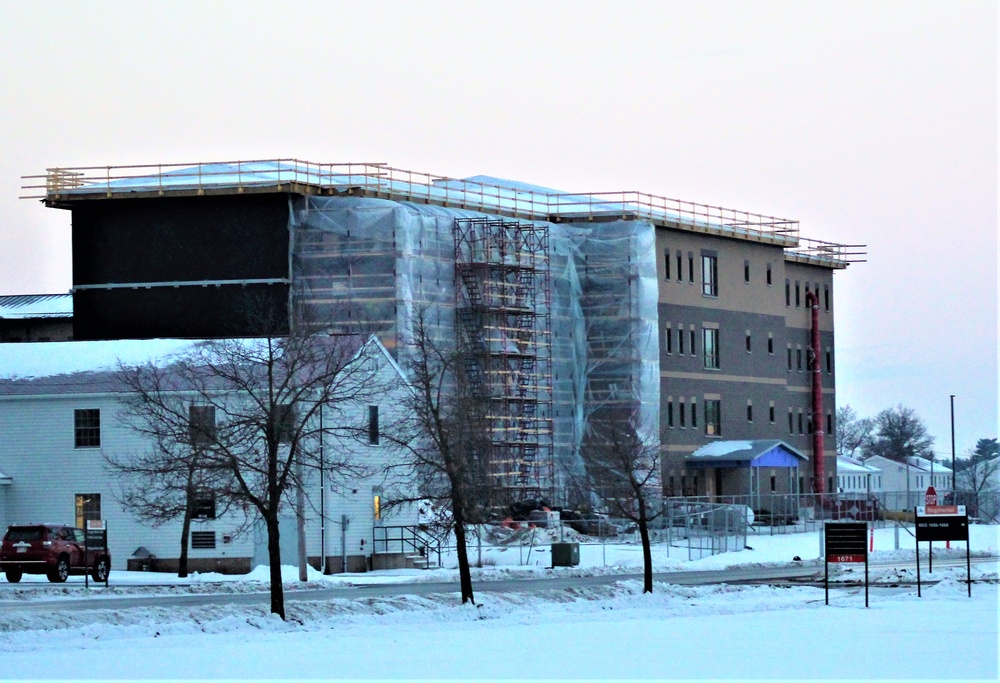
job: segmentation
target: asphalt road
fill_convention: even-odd
[[[220,604],[269,605],[269,594],[266,590],[252,593],[220,593],[138,596],[105,596],[97,588],[89,598],[48,599],[3,601],[1,609],[5,611],[33,612],[120,609],[151,607],[191,607]],[[743,567],[723,570],[663,572],[654,574],[654,581],[688,586],[730,583],[779,583],[823,580],[823,564],[813,561],[781,567]],[[398,583],[285,591],[286,602],[336,599],[345,600],[396,596],[458,593],[457,581],[442,582]],[[599,576],[530,578],[474,581],[473,588],[477,594],[497,592],[525,592],[534,593],[551,590],[607,585],[620,581],[641,579],[641,574],[616,574]],[[935,566],[965,565],[964,559],[935,562]],[[907,567],[906,563],[869,564],[870,569],[881,567]],[[973,562],[996,562],[997,558],[973,558]],[[923,579],[932,582],[934,577],[925,573]]]

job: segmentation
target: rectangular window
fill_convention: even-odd
[[[770,477],[770,490],[772,493],[776,491],[776,476],[772,475]]]
[[[721,436],[721,401],[717,399],[706,399],[704,402],[705,434],[709,436]]]
[[[190,405],[189,410],[189,436],[191,445],[196,447],[209,445],[216,440],[216,415],[214,406]]]
[[[831,412],[828,412],[826,416],[826,434],[833,434],[833,416]]]
[[[673,330],[669,322],[665,330],[666,352],[668,354],[673,354]]]
[[[748,353],[752,352],[752,336],[750,330],[746,330],[745,335],[745,346]]]
[[[373,502],[373,519],[377,522],[381,522],[383,510],[382,509],[382,500],[381,500],[383,489],[380,485],[372,488]]]
[[[101,494],[97,493],[90,493],[86,494],[75,494],[75,526],[86,529],[87,520],[101,520]]]
[[[769,422],[774,425],[775,422],[775,408],[774,403],[772,400],[769,405]]]
[[[786,278],[785,283],[785,293],[786,307],[790,307],[791,303],[790,298],[790,280]]]
[[[751,279],[750,276],[750,261],[745,259],[744,264],[744,277],[745,283],[749,284]]]
[[[766,283],[768,287],[772,286],[772,264],[768,262],[766,269]]]
[[[676,278],[679,283],[683,280],[683,257],[682,252],[678,250],[676,253]]]
[[[702,292],[704,296],[718,297],[718,258],[713,254],[702,252]]]
[[[191,531],[191,543],[190,547],[193,549],[212,549],[216,548],[216,533],[213,531]]]
[[[690,344],[690,354],[695,357],[696,354],[696,332],[693,327],[689,330]]]
[[[695,399],[691,398],[690,408],[691,428],[697,428],[698,424],[697,417],[697,405]]]
[[[279,404],[274,407],[273,419],[274,421],[274,431],[278,443],[291,443],[295,430],[295,413],[293,404]]]
[[[195,492],[193,500],[193,515],[195,519],[216,519],[216,496],[214,491],[204,489],[200,489]]]
[[[379,445],[379,406],[375,405],[369,405],[369,412],[368,436],[370,445]]]
[[[794,434],[794,419],[793,412],[791,408],[789,408],[788,417],[788,424],[789,434]]]
[[[796,280],[795,285],[795,308],[799,308],[801,304],[801,295],[800,282]]]
[[[793,353],[790,343],[787,348],[787,363],[788,371],[791,371],[793,368]]]
[[[100,409],[75,409],[74,414],[75,448],[95,448],[101,446]]]
[[[746,411],[747,417],[747,421],[751,423],[753,422],[753,408],[752,403],[748,402]]]
[[[798,432],[800,435],[804,434],[804,423],[803,414],[801,410],[798,413]]]
[[[802,351],[801,347],[797,347],[796,352],[796,361],[797,371],[802,372]]]
[[[678,402],[679,418],[679,426],[682,428],[686,428],[686,405],[684,402],[683,398]]]
[[[674,427],[674,407],[673,400],[671,397],[667,402],[667,425],[670,429]]]
[[[774,353],[774,342],[773,337],[771,333],[768,333],[768,339],[767,346],[768,354],[773,355]]]
[[[703,345],[704,367],[707,369],[720,369],[719,348],[719,329],[703,328]]]
[[[832,374],[832,353],[828,348],[825,353],[825,358],[826,370],[827,374]]]
[[[679,326],[677,331],[678,347],[678,354],[685,354],[684,345],[684,333],[683,326]]]
[[[669,249],[665,249],[664,252],[665,278],[665,280],[671,280],[671,252]]]
[[[694,284],[695,280],[694,260],[694,256],[693,252],[689,252],[688,255],[689,284]]]
[[[826,311],[830,311],[830,292],[829,287],[825,285],[824,288],[824,306]]]

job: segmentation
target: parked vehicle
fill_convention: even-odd
[[[54,524],[17,524],[9,526],[0,546],[0,566],[9,582],[15,583],[20,581],[23,574],[46,574],[50,582],[64,583],[69,575],[83,575],[89,572],[95,581],[106,582],[110,570],[111,558],[107,547],[87,547],[85,531],[80,528]]]

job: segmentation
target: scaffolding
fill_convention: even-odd
[[[455,219],[455,327],[470,388],[478,406],[471,410],[487,437],[486,461],[491,490],[496,492],[495,504],[503,504],[533,498],[553,499],[554,484],[552,405],[551,282],[549,275],[549,226],[487,217]]]

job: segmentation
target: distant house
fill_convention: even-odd
[[[83,526],[87,519],[102,519],[107,523],[114,570],[145,563],[144,554],[154,555],[153,569],[176,571],[180,549],[181,519],[155,527],[139,522],[119,501],[120,479],[107,468],[103,453],[122,455],[150,448],[150,444],[121,422],[123,390],[112,368],[119,357],[124,363],[163,362],[195,344],[190,339],[32,344],[0,344],[0,392],[0,529],[17,522],[58,522]],[[387,512],[382,497],[382,467],[388,462],[389,450],[378,438],[380,409],[384,420],[401,402],[401,392],[407,390],[399,367],[374,336],[357,351],[377,362],[377,379],[393,387],[379,399],[382,406],[358,405],[349,408],[370,442],[328,445],[342,453],[346,446],[371,474],[348,482],[322,482],[317,472],[307,485],[306,547],[311,564],[330,573],[386,566],[392,558],[372,558],[377,549],[375,526],[415,522],[406,511]],[[189,570],[240,573],[267,562],[266,536],[260,525],[239,533],[244,514],[220,514],[211,495],[206,495],[190,533]],[[286,564],[296,564],[297,541],[292,510],[281,522],[281,556]]]
[[[838,456],[837,472],[838,492],[843,493],[862,493],[867,494],[878,493],[882,491],[882,473],[877,467],[863,463],[859,460],[844,456]]]
[[[915,506],[924,504],[926,489],[933,485],[939,497],[951,492],[952,470],[944,465],[921,457],[908,457],[904,462],[891,460],[882,456],[874,456],[864,460],[864,465],[876,468],[881,472],[882,482],[882,489],[885,493],[885,504],[892,509],[909,509]]]
[[[68,341],[73,339],[73,300],[71,292],[63,294],[9,295],[0,296],[0,342]]]

